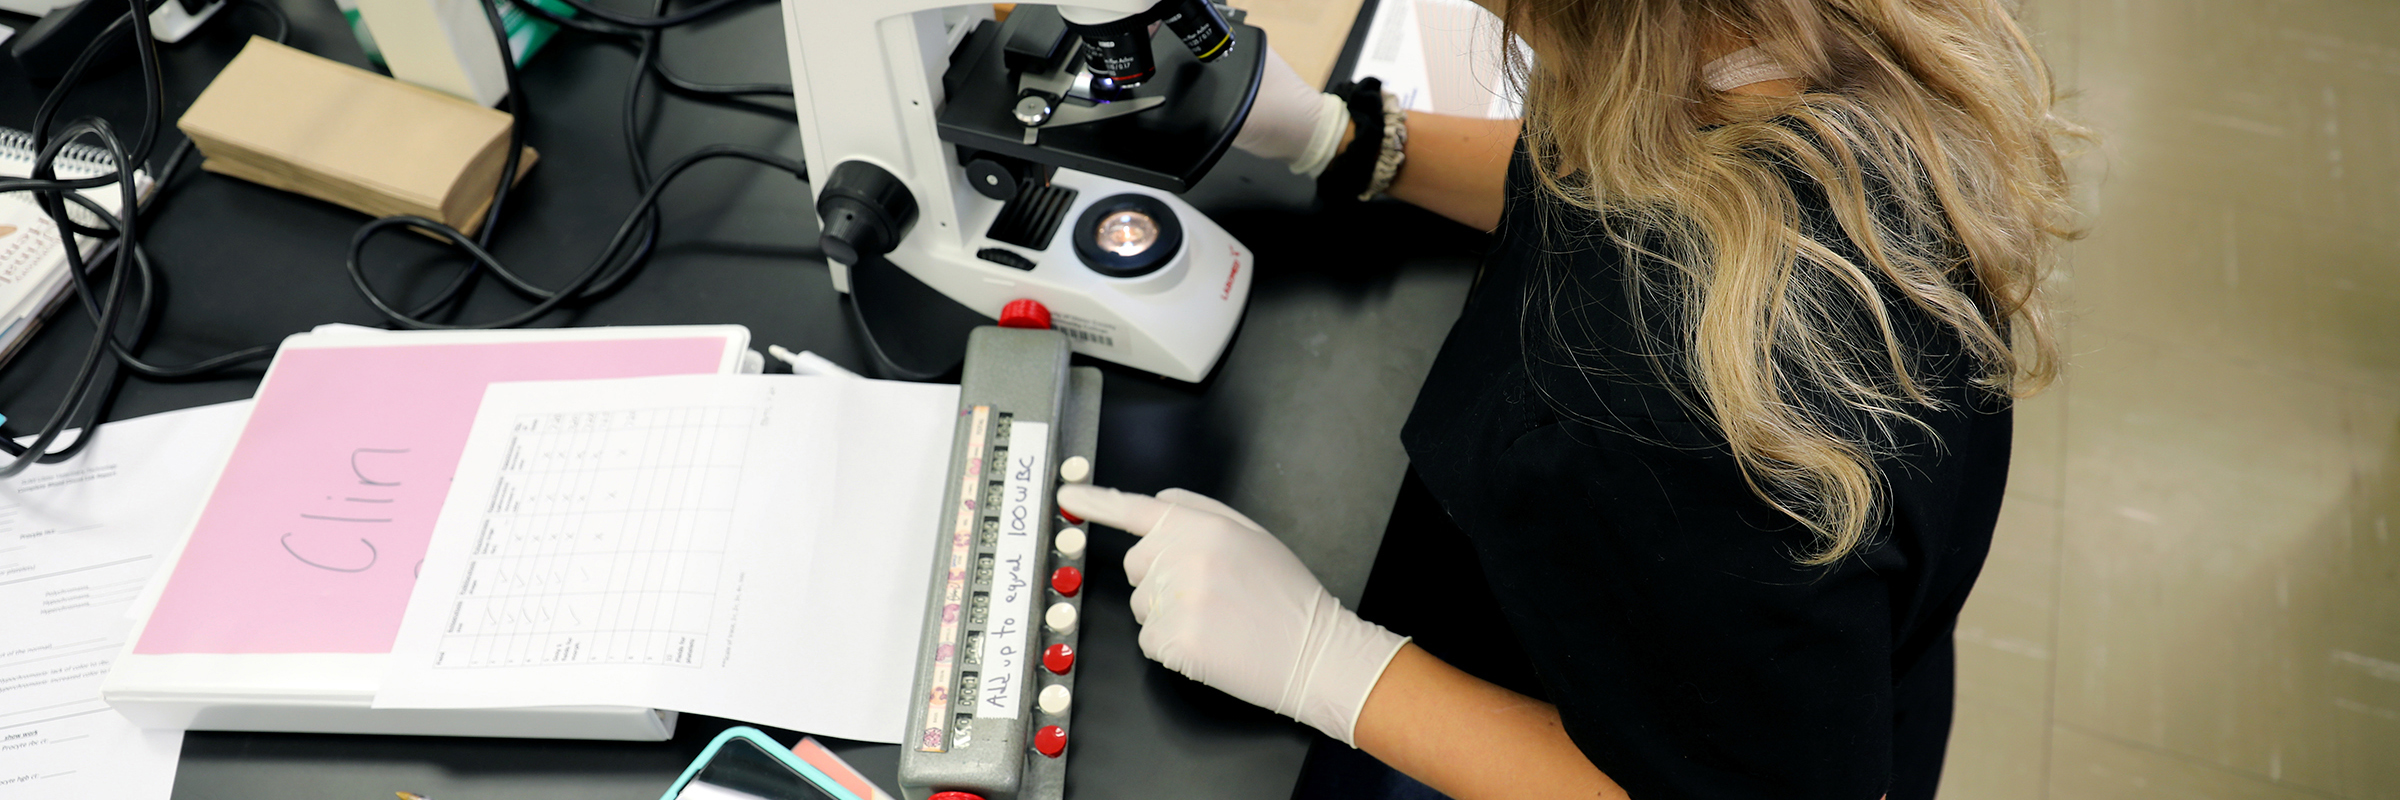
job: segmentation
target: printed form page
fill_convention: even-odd
[[[0,752],[0,798],[167,798],[180,757],[181,730],[143,731],[101,701],[100,685],[134,625],[127,615],[147,581],[162,563],[171,563],[175,543],[190,527],[248,416],[249,400],[159,414],[108,424],[85,450],[65,463],[34,466],[0,487],[0,632]]]
[[[691,712],[865,741],[897,742],[901,734],[957,401],[957,387],[807,376],[710,375],[587,381],[494,384],[486,393],[405,616],[376,707],[421,708],[622,705]]]

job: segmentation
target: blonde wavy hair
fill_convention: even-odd
[[[2053,380],[2059,360],[2043,286],[2053,245],[2077,234],[2059,144],[2083,132],[2054,114],[2052,80],[2002,0],[1495,0],[1506,31],[1531,42],[1539,60],[1513,53],[1511,80],[1525,97],[1524,135],[1543,191],[1592,215],[1610,242],[1666,269],[1629,268],[1630,296],[1677,321],[1652,344],[1696,396],[1685,399],[1725,437],[1754,492],[1814,532],[1817,546],[1794,557],[1805,565],[1827,565],[1857,550],[1882,524],[1887,487],[1874,459],[1897,450],[1895,427],[1926,428],[1911,411],[1945,411],[1950,405],[1919,371],[1928,355],[1895,321],[1887,303],[1911,305],[1955,335],[1977,367],[1975,388],[2000,398],[2030,394]],[[1712,91],[1702,83],[1703,41],[1751,42],[1802,77],[1797,96],[1758,96]],[[1831,218],[1809,225],[1793,181],[1821,186]]]

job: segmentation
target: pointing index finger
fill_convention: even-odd
[[[1071,484],[1058,489],[1057,500],[1060,507],[1085,520],[1119,529],[1137,536],[1147,535],[1166,515],[1173,504],[1145,495],[1121,492],[1113,489],[1082,484]]]

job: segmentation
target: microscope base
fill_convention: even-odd
[[[1007,303],[1025,298],[1048,309],[1053,327],[1068,338],[1076,352],[1184,381],[1199,382],[1211,372],[1236,330],[1248,298],[1254,263],[1252,252],[1215,222],[1170,193],[1069,170],[1058,171],[1051,184],[1075,193],[1058,217],[1062,221],[1040,251],[987,237],[1003,206],[965,190],[963,173],[954,173],[954,191],[972,199],[959,205],[961,223],[972,232],[962,236],[919,231],[888,256],[888,261],[975,312],[997,319]],[[1077,253],[1072,239],[1093,233],[1077,229],[1078,218],[1095,203],[1129,193],[1151,198],[1171,211],[1183,231],[1181,246],[1168,263],[1145,275],[1126,278],[1108,277],[1088,266]],[[998,250],[1032,266],[1024,270],[978,254]],[[836,273],[836,289],[849,290],[850,276]]]

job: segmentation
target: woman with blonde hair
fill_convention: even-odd
[[[1125,557],[1144,652],[1172,669],[1310,725],[1374,758],[1319,749],[1302,792],[1361,797],[1932,798],[1953,702],[1951,630],[1990,544],[2008,466],[2012,398],[2039,388],[2056,369],[2042,286],[2047,252],[2071,231],[2051,87],[2044,67],[2002,0],[1488,0],[1487,5],[1532,52],[1512,57],[1525,119],[1491,121],[1406,113],[1372,84],[1320,95],[1274,59],[1238,146],[1315,176],[1328,198],[1391,196],[1494,234],[1494,248],[1400,435],[1413,463],[1364,607],[1390,629],[1341,607],[1273,535],[1223,503],[1176,489],[1151,497],[1080,486],[1060,491],[1064,509],[1144,537]]]

